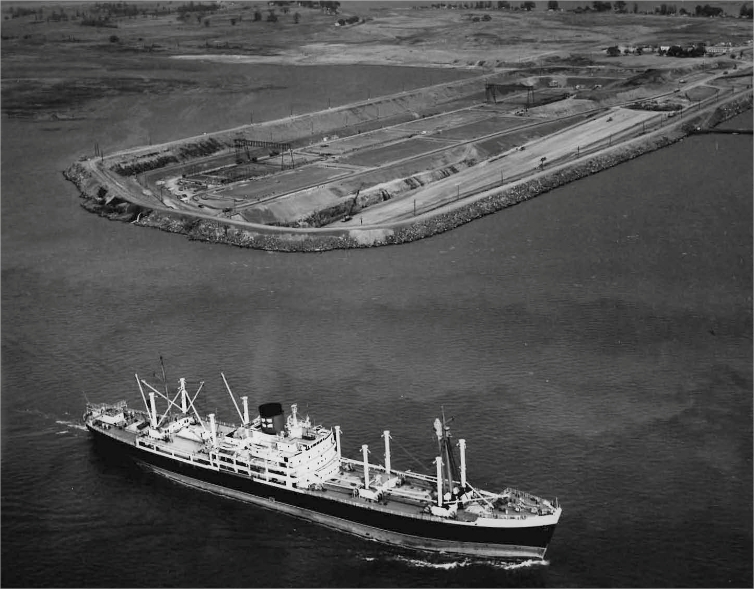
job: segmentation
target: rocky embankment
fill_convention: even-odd
[[[527,181],[520,182],[485,195],[464,204],[459,203],[453,210],[425,218],[383,227],[336,229],[296,229],[243,224],[142,207],[109,195],[106,187],[100,185],[82,163],[76,162],[63,174],[80,189],[84,208],[110,219],[131,222],[138,225],[186,235],[189,239],[233,245],[240,247],[285,252],[317,252],[335,249],[369,247],[407,243],[442,233],[481,217],[530,199],[551,190],[679,141],[700,124],[717,124],[752,108],[752,96],[748,95],[720,106],[711,116],[703,115],[686,120],[683,125],[660,136],[651,136],[554,170]]]
[[[151,214],[151,210],[132,203],[109,194],[109,189],[101,184],[81,162],[76,162],[63,172],[64,177],[76,185],[83,200],[81,206],[89,211],[112,220],[131,222],[138,218],[140,214]]]

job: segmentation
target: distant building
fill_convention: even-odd
[[[706,53],[709,55],[717,55],[726,54],[730,49],[726,46],[706,46]]]

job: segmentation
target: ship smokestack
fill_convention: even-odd
[[[281,403],[267,403],[259,406],[259,410],[261,421],[261,428],[264,433],[276,435],[277,434],[284,431],[285,427],[284,420],[284,415]]]

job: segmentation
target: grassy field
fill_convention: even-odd
[[[442,68],[472,67],[482,72],[494,72],[496,67],[528,65],[543,67],[579,63],[621,68],[689,69],[699,62],[648,55],[607,58],[602,51],[611,44],[633,43],[731,42],[737,46],[751,39],[751,21],[737,19],[664,17],[651,15],[549,13],[540,9],[533,12],[412,9],[405,3],[391,3],[385,8],[374,2],[343,2],[341,16],[358,15],[366,22],[344,27],[333,27],[336,17],[315,9],[293,7],[285,14],[276,10],[277,22],[267,22],[268,10],[264,3],[239,3],[213,11],[178,12],[187,3],[139,2],[136,16],[119,16],[93,3],[2,3],[2,109],[19,117],[51,113],[85,116],[85,103],[122,94],[152,94],[191,93],[198,99],[217,92],[240,94],[271,92],[291,85],[290,75],[258,76],[243,64],[360,64],[430,66],[437,69],[436,76],[404,81],[407,87],[418,87],[441,81]],[[223,68],[204,67],[198,77],[195,62],[165,58],[181,55],[224,60]],[[468,15],[486,13],[490,21],[473,22]],[[286,106],[301,110],[314,96]],[[328,102],[341,103],[339,93],[332,92]],[[371,88],[361,88],[377,96],[378,80]],[[19,9],[36,12],[14,18]],[[86,26],[87,19],[94,21],[107,26]],[[253,21],[256,10],[262,12],[262,21]],[[318,104],[328,104],[327,97],[321,97]],[[731,62],[726,57],[710,61]]]

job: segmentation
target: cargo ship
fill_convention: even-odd
[[[240,419],[238,426],[219,421],[213,413],[202,416],[194,405],[204,382],[192,396],[186,388],[186,380],[181,378],[172,400],[166,385],[163,392],[135,374],[145,409],[130,409],[125,401],[114,403],[87,403],[83,421],[98,443],[109,444],[114,450],[123,451],[153,471],[181,483],[317,523],[370,540],[414,550],[488,559],[543,559],[562,512],[557,499],[553,501],[511,488],[496,493],[475,488],[466,477],[466,440],[460,439],[454,444],[444,414],[433,421],[437,443],[436,472],[424,473],[394,468],[391,460],[390,431],[384,430],[384,464],[370,462],[368,445],[362,445],[360,461],[341,455],[341,429],[337,425],[331,428],[313,423],[309,416],[300,417],[296,403],[287,417],[280,403],[266,403],[258,406],[259,415],[251,418],[247,396],[240,396],[240,407],[223,373],[222,379]],[[157,410],[157,399],[168,404],[163,413]],[[460,462],[456,460],[454,446],[458,446]]]

